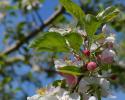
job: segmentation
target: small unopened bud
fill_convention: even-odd
[[[86,56],[90,56],[90,51],[88,50],[83,50],[83,54]]]
[[[97,65],[95,62],[89,62],[87,65],[87,69],[90,71],[92,71],[96,69]]]
[[[116,80],[117,79],[117,75],[112,75],[109,77],[113,80]]]
[[[112,63],[114,59],[114,58],[116,55],[116,54],[113,50],[109,49],[106,49],[102,52],[101,57],[101,61],[104,63]]]

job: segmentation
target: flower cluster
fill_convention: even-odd
[[[70,51],[71,49],[71,57],[68,56],[66,59],[55,59],[55,68],[58,73],[63,77],[63,80],[59,81],[60,83],[57,85],[55,85],[45,89],[40,89],[38,90],[38,94],[31,97],[28,97],[27,100],[82,100],[96,100],[102,97],[108,97],[112,98],[116,97],[111,95],[113,94],[110,92],[110,83],[108,79],[110,78],[109,73],[107,72],[111,72],[109,67],[115,60],[116,56],[115,47],[114,49],[115,41],[115,34],[112,33],[106,25],[105,24],[102,28],[102,33],[94,36],[104,36],[95,40],[94,42],[90,42],[90,38],[88,38],[86,32],[82,30],[79,29],[81,28],[71,29],[73,28],[64,29],[60,29],[52,28],[51,27],[50,32],[58,32],[63,35],[67,34],[70,32],[75,32],[79,34],[80,34],[81,37],[84,37],[83,43],[78,53],[71,48]],[[70,49],[71,46],[69,44],[67,39],[67,45]],[[63,87],[62,85],[63,83]]]
[[[70,94],[69,92],[64,89],[60,87],[55,87],[57,88],[53,87],[49,87],[45,89],[39,89],[37,92],[39,93],[31,97],[28,97],[27,100],[80,100],[80,95],[79,97],[78,93],[74,93]]]

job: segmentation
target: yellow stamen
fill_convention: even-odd
[[[45,88],[41,88],[36,91],[36,92],[41,95],[44,95],[46,93],[47,89]]]

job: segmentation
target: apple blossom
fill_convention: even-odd
[[[33,96],[29,97],[27,97],[27,100],[80,100],[80,97],[78,93],[71,93],[71,94],[67,91],[66,90],[59,87],[53,88],[55,87],[49,87],[49,88],[43,91],[42,89],[38,91],[44,92],[44,94],[42,93],[43,94],[39,94],[39,93]]]
[[[0,21],[4,18],[5,14],[1,12],[0,13]]]
[[[39,94],[36,94],[30,97],[27,97],[27,100],[39,100],[40,96]]]
[[[82,36],[86,36],[87,35],[86,32],[80,29],[77,29],[78,34],[80,34]]]
[[[68,92],[64,92],[63,95],[59,95],[61,96],[57,95],[58,100],[80,100],[80,97],[78,93],[74,93],[70,94]]]
[[[105,78],[100,78],[103,76],[97,75],[97,78],[93,77],[86,77],[82,78],[79,84],[79,89],[77,90],[81,93],[84,93],[85,97],[87,98],[91,95],[87,94],[88,88],[89,90],[89,85],[96,84],[98,87],[98,84],[101,90],[101,96],[106,97],[114,98],[114,96],[112,96],[109,90],[110,82],[109,84],[109,80],[108,82]],[[95,94],[93,93],[93,95],[97,95]]]
[[[50,27],[49,32],[56,32],[62,34],[60,35],[65,35],[70,32],[71,32],[71,28],[65,28],[67,29],[61,28],[53,28],[55,27],[51,28]]]
[[[90,96],[88,100],[96,100],[98,99],[94,96],[91,96],[91,98]]]
[[[90,46],[90,51],[95,51],[100,45],[97,41],[96,43],[92,43],[91,48]]]
[[[29,98],[35,98],[33,97],[39,98],[39,95],[40,95],[40,99],[37,100],[50,100],[48,99],[55,100],[81,100],[79,99],[88,100],[97,100],[98,94],[97,92],[100,92],[99,96],[102,97],[113,97],[110,92],[109,89],[110,83],[105,77],[103,72],[106,72],[101,67],[103,63],[111,64],[114,60],[116,54],[112,47],[115,42],[115,35],[113,35],[110,29],[105,24],[102,28],[102,32],[104,33],[99,36],[99,37],[94,34],[95,33],[95,29],[100,27],[95,27],[94,32],[92,28],[93,32],[89,31],[89,24],[86,30],[88,30],[86,32],[80,28],[78,27],[77,29],[77,27],[73,29],[71,27],[61,28],[50,28],[49,31],[51,33],[55,32],[59,33],[61,37],[57,39],[59,39],[63,38],[67,47],[69,48],[69,55],[74,55],[70,57],[69,61],[68,58],[64,59],[55,59],[54,62],[55,66],[55,70],[62,76],[63,76],[65,80],[60,80],[62,81],[60,82],[65,81],[64,83],[65,89],[62,89],[62,83],[60,86],[60,84],[56,87],[51,87],[51,88],[46,90],[46,91],[39,92],[40,94],[32,97],[27,98],[30,100]],[[72,39],[72,33],[70,38],[70,33],[73,32],[75,32],[81,35],[78,36],[80,36],[77,41],[73,40],[77,37],[74,36]],[[94,18],[100,19],[98,17],[103,15],[106,12],[103,12],[98,15]],[[77,45],[77,42],[80,43],[78,51],[75,47],[72,46]],[[83,49],[82,54],[80,52],[80,48]],[[109,71],[111,72],[111,69],[109,68],[106,73]],[[67,33],[68,35],[69,33],[69,37],[65,37]],[[79,40],[80,38],[84,40],[80,42]],[[52,45],[52,51],[55,46]],[[85,20],[91,21],[89,18]],[[92,36],[88,34],[93,33]],[[83,65],[86,69],[84,71]],[[102,26],[102,23],[98,24]],[[109,7],[107,10],[110,9]],[[49,47],[44,46],[47,48]],[[101,73],[101,75],[98,74]],[[90,55],[91,52],[91,57]]]
[[[62,67],[67,66],[66,60],[65,62],[63,59],[56,59],[58,60],[54,60],[54,62],[56,70],[58,70],[58,68]]]
[[[22,2],[22,7],[25,8],[26,6],[27,10],[32,10],[34,6],[35,7],[39,7],[40,8],[42,6],[40,2],[38,1],[40,0],[32,0],[32,2],[31,2],[28,0],[22,0],[21,4]]]
[[[110,43],[114,43],[115,41],[115,36],[113,35],[110,36],[105,39],[106,44],[107,42]]]
[[[109,85],[110,85],[109,81],[105,80],[107,79],[101,78],[100,78],[99,82],[101,89],[101,93],[103,97],[107,97],[109,94]]]
[[[110,34],[111,32],[110,28],[105,24],[104,26],[103,24],[102,31],[102,32],[106,34]]]
[[[112,63],[116,55],[115,51],[114,51],[110,49],[106,49],[102,52],[101,57],[101,61],[104,63]]]

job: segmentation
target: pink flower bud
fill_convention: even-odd
[[[96,69],[97,65],[95,62],[89,62],[87,65],[87,69],[90,71],[92,71]]]
[[[88,50],[83,50],[83,54],[86,56],[90,56],[90,51]]]
[[[117,79],[117,75],[112,75],[109,77],[113,80],[116,80]]]
[[[101,61],[104,63],[112,63],[114,59],[114,58],[116,55],[116,54],[113,50],[109,49],[106,49],[102,52],[101,57]]]
[[[60,73],[66,80],[67,84],[70,85],[75,85],[77,82],[77,77],[69,74],[61,73]]]

